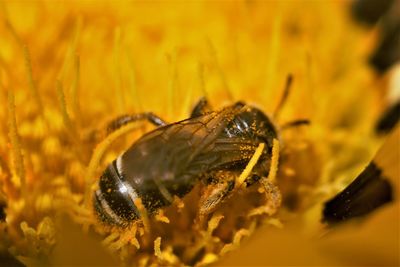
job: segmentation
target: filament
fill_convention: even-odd
[[[219,76],[221,80],[223,87],[224,90],[227,95],[228,99],[233,102],[234,100],[234,98],[231,91],[229,86],[224,72],[219,62],[216,50],[212,42],[209,38],[207,38],[207,42],[212,59],[213,58],[215,66],[217,70]]]
[[[15,98],[13,90],[8,90],[8,115],[9,137],[11,142],[13,159],[14,163],[15,172],[19,178],[21,183],[21,193],[23,197],[26,197],[26,174],[25,170],[21,144],[20,137],[18,132],[16,120],[15,103]]]
[[[272,155],[271,160],[269,173],[267,178],[271,183],[275,183],[276,181],[276,176],[278,168],[279,158],[279,152],[280,148],[279,142],[278,140],[274,138],[273,141],[272,151]]]
[[[27,74],[28,81],[29,87],[33,96],[34,100],[39,108],[40,114],[43,118],[44,120],[44,115],[42,102],[40,98],[36,84],[33,78],[32,65],[30,55],[27,46],[23,47],[24,52],[25,66]]]
[[[135,123],[130,123],[123,126],[109,135],[97,146],[90,160],[88,168],[86,174],[85,178],[86,184],[85,203],[88,207],[90,202],[90,197],[94,176],[96,169],[99,164],[101,159],[108,148],[114,141],[118,139],[122,136],[130,132],[139,128],[140,126]]]
[[[235,187],[238,188],[240,187],[249,175],[252,170],[258,161],[264,149],[265,145],[264,143],[260,143],[249,162],[243,171],[240,175],[236,180]]]

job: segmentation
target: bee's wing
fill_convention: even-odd
[[[233,109],[226,109],[219,112],[212,112],[205,115],[189,119],[158,128],[142,137],[129,149],[123,154],[124,169],[126,174],[131,177],[148,177],[166,180],[173,177],[178,177],[187,170],[193,174],[207,170],[208,166],[218,160],[214,155],[207,156],[199,158],[200,155],[206,155],[213,151],[215,141],[216,141],[233,117],[234,113]],[[201,168],[196,168],[190,169],[192,162],[201,165]],[[138,178],[138,183],[141,183]]]
[[[220,165],[242,159],[247,156],[251,157],[258,144],[252,144],[252,142],[243,138],[235,137],[231,137],[225,133],[226,128],[233,119],[238,110],[232,107],[218,112],[211,112],[199,117],[189,119],[159,128],[143,137],[138,145],[146,146],[146,150],[151,151],[150,155],[158,155],[151,159],[151,163],[146,163],[145,169],[152,168],[146,164],[156,167],[160,174],[169,172],[177,176],[183,173],[190,173],[194,175],[202,173]]]
[[[187,171],[196,172],[200,172],[213,169],[228,164],[242,162],[246,163],[250,159],[258,145],[258,144],[249,139],[236,136],[230,136],[225,131],[232,120],[237,110],[233,109],[225,110],[219,113],[214,113],[200,117],[199,120],[189,120],[188,123],[195,127],[189,131],[193,133],[189,137],[187,145],[190,149],[185,152],[190,154],[177,156],[180,158],[186,158],[182,161],[187,161],[186,169]]]

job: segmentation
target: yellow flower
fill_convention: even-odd
[[[295,233],[321,234],[320,213],[323,203],[345,187],[366,165],[382,142],[373,132],[374,123],[382,108],[378,87],[384,86],[376,80],[364,62],[374,38],[351,22],[347,12],[349,3],[334,1],[234,1],[230,2],[202,1],[158,1],[154,2],[132,1],[8,1],[0,3],[0,103],[3,109],[0,115],[0,207],[5,203],[6,220],[0,223],[0,252],[6,251],[28,265],[47,263],[60,264],[97,263],[139,265],[206,265],[225,257],[235,259],[228,251],[238,248],[242,240],[254,234],[261,224],[268,229],[284,228],[273,233],[270,245],[282,236],[290,242],[291,225],[295,224]],[[135,140],[151,128],[147,125],[129,125],[106,137],[102,134],[107,122],[121,114],[151,111],[172,122],[187,118],[192,105],[202,96],[207,96],[215,110],[238,100],[254,104],[269,114],[273,113],[281,97],[286,77],[291,73],[295,78],[288,101],[275,121],[279,126],[296,119],[310,119],[311,126],[294,128],[280,132],[283,143],[277,180],[283,195],[283,205],[278,215],[270,217],[240,201],[232,201],[213,215],[204,228],[192,230],[189,214],[198,207],[189,200],[196,199],[195,193],[191,193],[188,200],[176,200],[173,206],[144,222],[144,228],[136,224],[124,230],[102,225],[94,215],[88,200],[103,168]],[[280,243],[275,249],[280,252],[272,258],[266,250],[265,257],[275,264],[276,256],[283,252],[290,254],[297,248]],[[311,256],[322,257],[317,251],[304,257],[304,264],[312,264]],[[240,225],[234,224],[240,212],[246,212],[245,221]],[[111,256],[98,254],[104,247],[111,251]],[[186,238],[179,237],[181,229],[187,229]],[[238,194],[237,198],[242,201],[246,196]],[[322,263],[334,264],[339,261],[333,260]],[[283,255],[282,264],[288,263]]]

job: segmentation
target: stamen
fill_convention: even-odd
[[[95,172],[99,164],[101,159],[108,148],[114,141],[118,139],[122,136],[134,130],[139,129],[140,125],[136,123],[130,123],[123,126],[117,130],[113,132],[97,146],[90,160],[88,168],[85,177],[86,185],[85,200],[85,204],[88,208],[90,205],[92,186]]]
[[[272,155],[271,160],[269,173],[267,178],[271,183],[275,183],[276,181],[276,176],[278,168],[279,158],[279,152],[280,148],[279,142],[278,140],[274,138],[273,141],[272,151]]]
[[[72,122],[69,115],[67,110],[65,96],[61,82],[58,79],[56,82],[56,89],[58,98],[60,105],[62,115],[64,124],[69,133],[71,134],[74,140],[74,141],[78,141],[79,139],[75,126]]]
[[[127,56],[129,68],[129,85],[131,93],[131,98],[133,101],[133,107],[135,108],[135,112],[138,113],[143,111],[143,106],[140,100],[137,85],[135,70],[135,66],[133,58],[131,54],[128,50],[127,52]]]
[[[15,172],[19,178],[21,183],[21,193],[23,197],[26,197],[26,180],[24,163],[20,138],[17,127],[16,119],[15,104],[15,98],[13,90],[9,89],[8,92],[8,117],[9,137],[11,142],[13,159],[14,163]]]
[[[161,237],[157,237],[154,242],[154,253],[157,258],[161,260],[163,260],[163,258],[160,246],[161,246]]]
[[[197,69],[198,75],[198,79],[199,87],[203,95],[207,100],[208,98],[208,97],[205,85],[204,70],[204,66],[203,64],[199,62],[198,65]]]
[[[75,55],[74,62],[74,77],[72,83],[71,89],[72,101],[72,107],[74,116],[76,121],[78,121],[80,117],[79,114],[80,114],[79,97],[79,92],[80,72],[80,59],[78,55]]]
[[[232,243],[226,244],[224,246],[221,250],[219,255],[223,255],[230,251],[231,251],[238,248],[240,244],[243,237],[247,237],[250,235],[250,231],[246,229],[242,228],[243,229],[239,229],[234,235]]]
[[[13,25],[11,24],[8,13],[6,9],[3,1],[1,2],[0,3],[0,12],[3,14],[1,14],[4,18],[4,22],[7,29],[11,34],[15,40],[18,46],[22,48],[22,42],[21,38],[18,34]]]
[[[82,28],[83,23],[82,22],[83,20],[81,14],[77,19],[75,28],[75,32],[72,40],[69,44],[61,67],[59,72],[58,73],[57,78],[62,81],[64,81],[65,76],[68,69],[70,68],[71,64],[71,59],[72,61],[75,54],[76,56],[77,51],[77,47],[78,41],[80,37],[80,33]]]
[[[121,40],[120,42],[121,36],[121,31],[120,27],[115,28],[114,37],[114,54],[113,52],[114,60],[114,68],[116,80],[116,95],[118,111],[122,114],[125,110],[125,105],[123,93],[122,82],[122,74],[120,58],[121,58],[121,51],[120,53],[121,47]]]
[[[167,224],[171,223],[170,222],[169,218],[165,216],[163,211],[164,210],[160,209],[155,216],[155,219],[160,222],[162,222]]]
[[[207,229],[206,233],[209,239],[210,238],[211,238],[214,231],[218,226],[220,222],[224,217],[225,216],[221,214],[217,212],[218,213],[213,214],[212,218],[208,221]]]
[[[141,199],[140,198],[136,198],[134,201],[135,206],[137,207],[140,215],[140,217],[143,223],[144,229],[145,231],[149,233],[150,231],[150,224],[148,214],[146,209],[143,204]]]
[[[115,240],[120,237],[118,236],[121,235],[117,232],[112,232],[112,233],[107,236],[107,237],[103,239],[101,243],[102,243],[102,245],[106,247],[107,246],[111,245],[111,243],[115,241]]]
[[[270,94],[274,91],[270,90],[275,87],[275,79],[272,77],[276,77],[278,72],[278,64],[281,53],[281,44],[282,36],[281,38],[282,22],[282,15],[279,10],[275,15],[272,23],[272,27],[271,38],[270,36],[267,58],[267,62],[266,71],[262,75],[266,78],[264,86],[265,93],[263,97],[264,103],[270,105],[270,102],[266,102],[274,95]]]
[[[207,38],[207,42],[208,46],[211,56],[214,61],[214,64],[217,70],[219,76],[221,80],[223,87],[224,90],[227,95],[228,99],[232,102],[234,101],[234,98],[229,86],[223,70],[219,63],[216,50],[212,42],[209,38]]]
[[[235,188],[239,188],[243,183],[250,173],[258,161],[264,149],[265,145],[264,143],[260,143],[249,162],[243,171],[237,179],[236,178]]]
[[[168,100],[167,113],[168,118],[171,118],[175,109],[175,97],[177,96],[178,88],[178,80],[177,59],[177,49],[175,48],[170,58],[171,64],[170,69],[171,67],[168,89]]]
[[[28,81],[29,87],[33,96],[34,100],[36,103],[39,109],[41,115],[44,120],[44,115],[43,106],[36,84],[33,78],[32,65],[30,55],[27,46],[24,46],[23,49],[24,50],[25,66],[27,74]]]

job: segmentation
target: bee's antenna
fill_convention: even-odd
[[[279,115],[289,95],[293,79],[293,75],[289,73],[287,77],[285,86],[284,91],[279,103],[278,104],[274,111],[273,116],[275,119],[278,118]]]
[[[282,125],[281,128],[281,130],[285,130],[289,128],[296,127],[304,125],[309,125],[311,124],[310,120],[306,119],[299,119],[297,120],[291,121]]]

